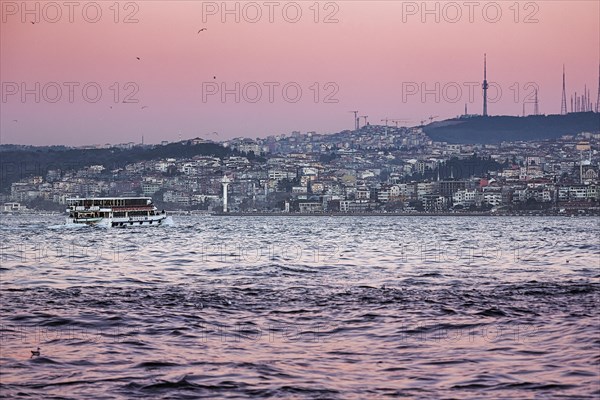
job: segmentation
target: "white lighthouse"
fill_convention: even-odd
[[[223,192],[223,211],[225,214],[228,210],[228,186],[231,182],[231,181],[226,175],[222,178]]]

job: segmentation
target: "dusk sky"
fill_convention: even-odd
[[[539,111],[547,115],[560,113],[563,63],[566,68],[568,103],[574,91],[581,95],[586,84],[593,104],[597,99],[600,52],[600,1],[474,2],[472,10],[462,2],[341,1],[331,2],[275,2],[271,21],[266,3],[227,2],[229,10],[239,9],[239,22],[234,12],[225,15],[222,2],[170,1],[120,2],[118,16],[113,2],[73,2],[72,20],[64,3],[2,1],[1,5],[0,62],[2,93],[0,117],[1,143],[75,145],[135,142],[155,143],[195,137],[223,140],[241,136],[255,138],[289,133],[293,131],[331,133],[353,128],[353,109],[373,124],[384,124],[383,118],[410,120],[403,125],[415,125],[433,115],[439,120],[463,114],[466,102],[470,113],[482,113],[483,54],[487,52],[488,80],[503,90],[500,98],[489,103],[490,115],[521,115],[526,96],[533,93],[531,82],[539,85]],[[468,85],[478,82],[471,100]],[[220,92],[224,86],[230,91],[223,99]],[[425,98],[420,95],[424,85],[429,91]],[[526,105],[526,113],[533,113],[533,104]],[[423,6],[435,11],[425,15]],[[87,85],[87,100],[82,89]],[[69,99],[69,85],[74,89]],[[490,97],[497,96],[491,88]]]

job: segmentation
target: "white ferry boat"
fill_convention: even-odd
[[[167,215],[165,211],[160,211],[153,205],[151,197],[121,197],[119,198],[71,198],[67,199],[67,203],[68,207],[66,211],[69,215],[66,221],[68,225],[79,225],[83,224],[107,227],[159,226],[171,223],[172,221],[171,217]]]

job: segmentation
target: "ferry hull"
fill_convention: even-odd
[[[172,217],[168,216],[162,215],[156,218],[150,217],[146,219],[136,219],[112,218],[104,218],[85,220],[75,220],[71,218],[67,218],[66,225],[86,225],[110,228],[121,228],[147,226],[152,226],[173,225]]]

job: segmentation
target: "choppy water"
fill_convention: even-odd
[[[176,217],[177,227],[112,229],[48,229],[63,217],[7,216],[0,223],[2,238],[0,316],[0,395],[7,398],[26,396],[49,398],[240,398],[249,397],[361,399],[400,396],[415,398],[600,398],[600,228],[598,218],[384,217]],[[39,346],[40,356],[30,355]]]

